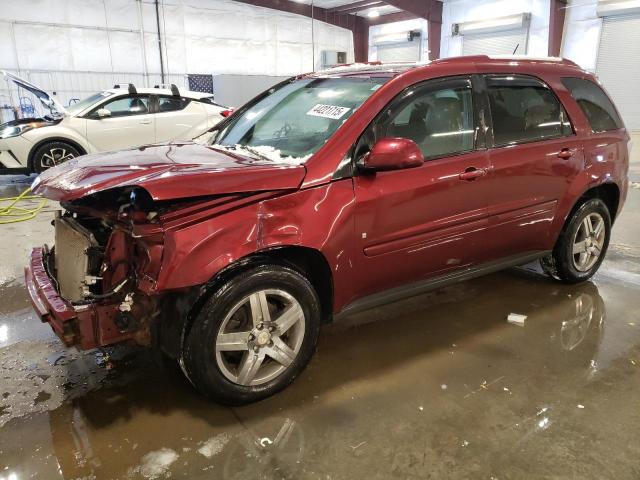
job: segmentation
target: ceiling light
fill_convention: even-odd
[[[371,18],[376,18],[380,16],[380,14],[378,10],[372,10],[368,13],[368,17]]]

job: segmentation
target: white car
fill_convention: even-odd
[[[174,84],[169,88],[136,88],[132,84],[120,86],[94,94],[66,108],[61,105],[48,93],[28,82],[7,72],[2,71],[3,75],[38,98],[50,113],[40,118],[23,118],[0,125],[0,173],[37,173],[72,158],[83,154],[115,150],[149,144],[178,140],[191,140],[216,124],[228,114],[228,108],[214,103],[212,94],[179,90]]]

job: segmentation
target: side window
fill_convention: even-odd
[[[158,96],[158,112],[161,113],[165,112],[178,111],[183,109],[189,104],[190,100],[186,98],[180,97]]]
[[[401,137],[413,140],[421,149],[425,159],[439,157],[474,150],[474,128],[473,97],[470,79],[458,79],[444,82],[440,81],[432,82],[407,90],[388,107],[375,127],[376,139],[387,137]]]
[[[568,77],[562,79],[562,82],[569,91],[580,107],[587,118],[591,127],[594,132],[600,132],[624,128],[623,123],[618,114],[614,106],[605,93],[598,85],[591,81],[577,78]]]
[[[506,75],[504,76],[490,76],[486,78],[493,125],[494,145],[499,146],[536,141],[546,139],[571,135],[573,131],[567,115],[563,107],[550,88],[540,81],[530,77]]]
[[[136,115],[145,114],[149,113],[149,96],[143,95],[129,95],[124,97],[120,97],[116,99],[106,103],[99,107],[109,110],[111,113],[111,117],[118,117]],[[92,116],[95,116],[96,112],[92,112]]]

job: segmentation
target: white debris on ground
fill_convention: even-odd
[[[169,472],[169,468],[178,458],[178,454],[173,450],[169,448],[163,448],[159,450],[150,452],[143,457],[140,465],[134,469],[134,474],[138,474],[145,478],[153,480],[165,475]]]
[[[522,314],[510,313],[507,318],[507,321],[510,323],[521,326],[524,326],[527,316]]]
[[[445,384],[442,384],[441,387],[442,390],[445,390],[449,387]]]
[[[196,451],[207,458],[211,458],[211,457],[220,453],[228,442],[229,438],[227,434],[223,433],[216,436],[212,437],[203,443],[201,447]]]

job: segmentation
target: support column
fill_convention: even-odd
[[[549,34],[548,43],[548,56],[560,56],[561,54],[562,39],[564,30],[565,15],[567,3],[567,0],[550,0]]]
[[[354,48],[354,61],[358,63],[368,62],[369,38],[369,24],[365,18],[361,17],[355,17],[355,23],[353,28]]]

